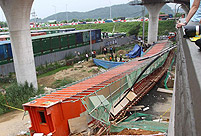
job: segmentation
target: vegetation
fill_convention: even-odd
[[[137,26],[133,26],[128,32],[129,35],[136,35],[136,37],[139,33],[140,29],[140,24],[137,24]]]
[[[8,27],[7,22],[4,22],[0,21],[0,25],[1,29],[3,27]]]
[[[43,72],[45,72],[37,77],[39,78],[52,75],[62,70],[65,70],[70,68],[73,66],[61,66],[57,68],[56,69],[56,66],[54,70],[50,70],[53,68],[51,66],[49,67],[40,66],[40,69],[41,67]]]
[[[22,109],[22,104],[28,102],[29,98],[35,96],[39,94],[43,93],[45,92],[41,89],[38,90],[34,89],[32,85],[28,85],[27,81],[23,86],[22,84],[18,84],[15,82],[13,83],[12,83],[6,88],[5,89],[6,93],[4,94],[0,93],[0,114],[2,114],[11,111],[12,109],[5,106],[6,105],[7,105],[21,109]]]
[[[53,86],[56,88],[60,88],[58,87],[64,86],[73,82],[74,82],[74,80],[70,78],[66,79],[65,77],[63,80],[56,80],[53,84]]]
[[[142,36],[142,30],[143,22],[126,22],[122,23],[120,22],[116,22],[118,23],[114,23],[96,24],[87,24],[79,25],[67,26],[55,27],[52,29],[65,28],[75,28],[76,30],[91,29],[101,29],[102,32],[112,32],[114,27],[115,27],[115,31],[113,32],[124,32],[128,34],[128,35],[133,33],[136,34],[138,33],[135,33],[139,31],[138,35],[141,36]],[[166,20],[162,21],[159,21],[159,28],[158,33],[160,37],[160,35],[164,35],[168,32],[172,32],[176,31],[175,25],[176,25],[175,21],[173,20]],[[148,22],[145,22],[145,36],[149,35],[148,34]],[[48,29],[47,27],[46,29]],[[132,32],[133,31],[135,32]]]

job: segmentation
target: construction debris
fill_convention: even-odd
[[[173,94],[173,92],[174,91],[165,89],[161,88],[158,88],[157,91],[165,93]]]
[[[149,107],[147,107],[142,110],[145,111],[149,110]]]
[[[159,134],[156,136],[165,136],[165,135],[158,131],[151,131],[139,129],[128,129],[126,128],[122,130],[122,131],[118,133],[114,133],[111,135],[150,135]]]
[[[145,106],[144,105],[140,105],[138,106],[134,106],[130,109],[128,110],[131,111],[141,111],[143,107],[144,109]]]
[[[77,134],[82,132],[88,129],[88,124],[86,116],[81,116],[83,117],[79,117],[71,119],[68,120],[69,125],[70,129],[70,133],[73,134]]]

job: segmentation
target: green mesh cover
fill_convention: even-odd
[[[86,96],[81,99],[82,102],[85,107],[90,115],[97,120],[101,121],[107,125],[111,125],[110,121],[109,120],[111,114],[111,110],[115,102],[117,102],[121,97],[124,92],[130,87],[131,87],[134,82],[140,74],[141,72],[146,66],[142,66],[142,67],[138,69],[110,84],[96,91],[96,92]],[[116,130],[121,130],[124,128],[131,128],[135,127],[140,128],[147,130],[152,130],[164,132],[166,131],[168,125],[163,123],[153,122],[149,120],[144,121],[130,122],[129,122],[127,118],[127,123],[123,122],[118,125],[117,127],[113,126],[111,130],[112,132],[116,132]],[[160,58],[152,64],[152,65],[142,76],[139,81],[146,77],[152,73],[157,69],[163,65],[167,58],[168,54],[169,53],[166,53]],[[100,102],[94,106],[89,98],[94,96],[96,96],[97,100],[102,101]],[[104,104],[106,100],[110,104]],[[99,98],[100,95],[103,95],[104,97]],[[151,119],[150,115],[149,116]]]

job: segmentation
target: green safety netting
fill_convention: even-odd
[[[145,130],[155,131],[166,132],[169,124],[167,123],[156,122],[152,121],[153,117],[153,115],[140,113],[135,113],[128,118],[116,126],[112,125],[110,129],[110,132],[121,132],[123,129],[128,128],[130,129],[137,128]],[[135,121],[132,119],[135,119],[139,117],[144,117],[145,119],[139,121]]]
[[[121,98],[126,90],[131,87],[134,82],[146,66],[148,63],[145,64],[141,65],[141,67],[128,74],[114,82],[100,89],[93,93],[82,98],[81,100],[83,104],[87,110],[90,116],[91,116],[95,119],[100,121],[106,124],[107,125],[111,125],[111,122],[109,121],[112,116],[111,115],[111,114],[119,111],[114,111],[114,106]],[[122,125],[121,127],[121,122],[116,128],[120,127],[121,128],[124,126],[127,128],[134,126],[145,129],[146,128],[150,128],[150,130],[154,130],[156,129],[152,129],[152,127],[157,129],[155,130],[158,131],[167,130],[167,125],[162,124],[160,127],[160,123],[156,123],[151,121],[142,121],[140,122],[132,122],[130,125],[132,126],[127,125]],[[146,77],[152,73],[157,69],[163,65],[167,58],[169,53],[165,53],[165,54],[152,64],[141,77],[139,81]],[[152,58],[149,62],[153,60]],[[147,126],[152,125],[149,127]]]
[[[164,81],[164,83],[165,89],[169,89],[167,85],[168,80],[169,78],[170,72],[172,69],[173,63],[174,65],[175,58],[176,57],[174,57],[169,68],[168,67],[167,75]]]

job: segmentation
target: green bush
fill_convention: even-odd
[[[14,83],[13,83],[8,87],[4,90],[6,90],[6,94],[4,95],[3,96],[0,92],[0,114],[8,112],[12,110],[12,109],[8,108],[2,104],[5,104],[14,107],[22,109],[22,104],[28,102],[29,98],[32,97],[33,97],[39,94],[43,93],[45,92],[41,89],[37,90],[33,88],[33,85],[29,85],[27,82],[23,85],[21,84],[17,84],[16,82]]]

